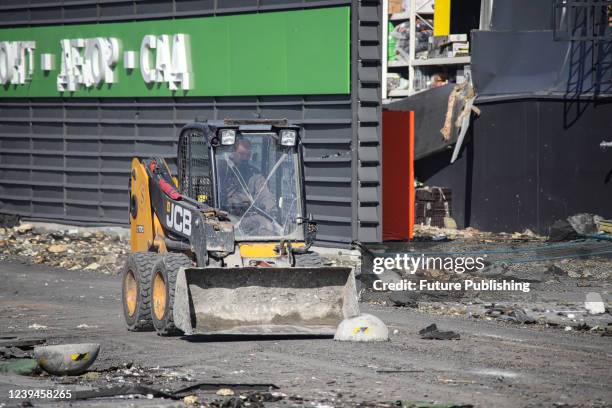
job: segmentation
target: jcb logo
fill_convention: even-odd
[[[167,208],[166,223],[168,227],[189,236],[191,235],[191,211],[190,211],[172,203],[167,202]]]

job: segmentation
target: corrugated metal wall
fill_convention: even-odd
[[[184,124],[195,119],[252,118],[287,118],[304,127],[306,194],[307,209],[319,223],[320,244],[348,243],[356,238],[367,243],[381,240],[382,210],[379,201],[381,195],[380,96],[380,1],[354,1],[352,44],[352,95],[231,97],[129,98],[0,98],[0,212],[72,223],[124,224],[128,222],[127,184],[131,156],[159,155],[175,161],[177,133]],[[280,10],[350,4],[350,1],[244,0],[138,1],[52,1],[48,0],[12,1],[4,0],[0,6],[0,26],[99,22]]]

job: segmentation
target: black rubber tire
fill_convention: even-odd
[[[158,259],[158,254],[151,252],[138,252],[129,254],[124,265],[122,276],[122,299],[123,313],[128,331],[153,331],[154,328],[151,319],[151,279],[153,267]],[[134,276],[137,286],[136,307],[133,316],[129,315],[128,307],[126,303],[126,279],[130,270]]]
[[[181,253],[170,253],[162,255],[153,267],[151,277],[152,281],[157,273],[161,274],[164,280],[166,289],[166,304],[164,310],[164,315],[162,319],[157,318],[151,306],[150,314],[153,325],[158,335],[167,336],[178,335],[182,333],[174,324],[173,313],[174,296],[176,280],[178,272],[181,267],[189,267],[193,266],[192,259]]]

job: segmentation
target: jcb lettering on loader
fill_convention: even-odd
[[[190,236],[191,234],[191,211],[180,206],[172,203],[168,203],[170,208],[166,216],[166,226],[175,230],[180,233]]]
[[[163,158],[133,159],[130,186],[131,253],[128,257],[123,273],[123,310],[128,329],[133,331],[154,329],[161,335],[202,333],[333,334],[341,320],[359,315],[353,268],[326,266],[326,261],[310,249],[316,234],[316,223],[306,213],[304,198],[304,175],[299,136],[301,130],[283,120],[261,120],[247,121],[225,120],[192,123],[183,128],[179,137],[177,157],[177,174],[171,174],[170,168]]]

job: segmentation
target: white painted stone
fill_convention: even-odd
[[[595,292],[591,292],[586,295],[585,307],[589,313],[593,315],[605,313],[606,309],[602,298],[600,294]]]
[[[359,316],[343,320],[338,327],[335,334],[334,339],[338,341],[370,342],[377,341],[389,341],[389,334],[388,329],[384,322],[377,317],[369,314],[361,314]]]

